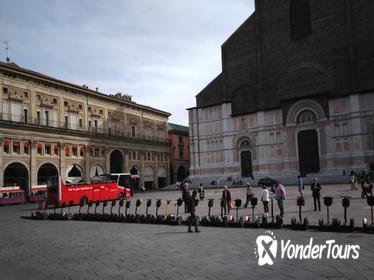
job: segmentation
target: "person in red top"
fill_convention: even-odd
[[[230,214],[231,204],[231,195],[230,191],[229,191],[227,186],[224,186],[224,189],[222,193],[222,199],[224,202],[224,214],[225,216],[227,211],[227,214]]]

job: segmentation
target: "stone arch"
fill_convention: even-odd
[[[252,140],[248,137],[246,136],[242,136],[237,139],[236,146],[238,160],[240,163],[240,169],[241,177],[253,177],[253,168],[252,164],[253,158],[253,144]]]
[[[115,149],[111,151],[110,156],[110,173],[123,173],[124,171],[124,152],[118,149]]]
[[[99,180],[101,175],[102,175],[106,172],[105,171],[104,167],[100,164],[93,164],[95,165],[91,165],[90,170],[89,176],[90,180]]]
[[[145,188],[149,189],[153,188],[154,184],[155,184],[154,179],[154,168],[150,165],[146,165],[143,171],[142,179],[143,178]]]
[[[160,166],[158,169],[157,176],[157,183],[159,188],[161,188],[165,186],[166,184],[167,173],[166,169],[167,170],[164,166]]]
[[[47,183],[47,179],[51,177],[58,176],[59,176],[59,172],[58,169],[55,164],[54,164],[50,162],[45,162],[41,164],[40,164],[38,168],[37,177],[37,184],[40,185],[46,185]]]
[[[84,171],[82,167],[78,164],[72,163],[74,164],[69,165],[69,166],[66,171],[66,182],[68,183],[75,184],[83,181],[84,179]]]
[[[4,182],[4,186],[18,186],[28,194],[29,190],[29,178],[30,174],[28,166],[22,162],[16,161],[12,161],[7,164],[4,168],[3,178]]]
[[[315,115],[317,119],[317,121],[322,120],[326,118],[325,113],[322,107],[317,101],[310,99],[303,99],[293,104],[289,110],[287,114],[287,116],[286,120],[287,124],[295,124],[297,123],[297,119],[298,115],[304,111],[308,110],[312,111]]]

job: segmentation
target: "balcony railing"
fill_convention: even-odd
[[[65,122],[61,122],[53,121],[49,119],[37,118],[26,117],[21,115],[8,114],[0,114],[0,121],[20,125],[27,125],[36,127],[56,129],[60,130],[69,131],[73,131],[92,134],[97,134],[135,139],[164,143],[169,143],[167,138],[156,137],[147,135],[142,135],[141,133],[137,133],[133,134],[132,131],[126,131],[106,125],[102,127],[89,126],[79,125],[79,123]]]

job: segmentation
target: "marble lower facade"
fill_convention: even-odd
[[[294,101],[280,108],[266,111],[259,111],[248,115],[231,116],[231,103],[225,103],[214,106],[189,109],[190,131],[190,153],[191,159],[190,178],[214,178],[225,179],[230,176],[234,178],[253,178],[257,179],[268,176],[285,180],[289,178],[294,178],[299,174],[324,177],[338,176],[353,169],[367,169],[370,163],[374,163],[374,93],[348,95],[342,98],[332,99],[325,98],[325,103],[315,98]],[[342,181],[347,179],[341,175]]]

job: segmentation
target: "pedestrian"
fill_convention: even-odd
[[[187,183],[184,183],[182,189],[182,200],[184,203],[184,208],[185,214],[188,213],[188,208],[187,203],[188,205],[187,198],[187,194],[189,194],[188,185]]]
[[[144,183],[142,183],[141,186],[141,192],[144,193],[145,191]]]
[[[268,217],[269,208],[268,203],[269,205],[269,191],[268,191],[266,186],[264,185],[261,187],[263,188],[261,194],[261,200],[263,204],[265,215],[265,217]]]
[[[247,183],[246,196],[246,201],[244,207],[247,208],[249,203],[253,198],[254,197],[254,193],[252,187],[250,183]]]
[[[204,200],[205,196],[205,192],[203,186],[203,185],[201,182],[198,190],[199,194],[199,196],[200,200]]]
[[[198,202],[196,198],[198,192],[194,191],[191,197],[190,192],[187,190],[185,195],[188,208],[188,213],[190,213],[190,216],[188,220],[188,233],[193,232],[191,229],[191,228],[193,224],[195,228],[195,232],[200,232],[197,225],[197,221],[195,213],[196,211],[196,207]]]
[[[286,197],[286,192],[284,187],[280,182],[276,182],[275,197],[275,198],[277,201],[280,212],[280,215],[283,219],[284,215],[284,201]]]
[[[224,189],[222,193],[222,199],[224,202],[224,215],[229,214],[230,214],[231,204],[231,195],[230,191],[229,191],[227,186],[224,186]]]
[[[298,191],[299,191],[301,197],[303,197],[302,191],[304,190],[304,183],[302,178],[300,174],[298,177],[297,183],[298,187]]]
[[[315,176],[314,181],[311,186],[312,193],[314,204],[314,211],[317,211],[317,204],[318,206],[318,211],[321,211],[321,204],[320,199],[321,193],[320,195],[321,187],[321,186],[319,182],[318,181],[317,176],[316,178]]]

